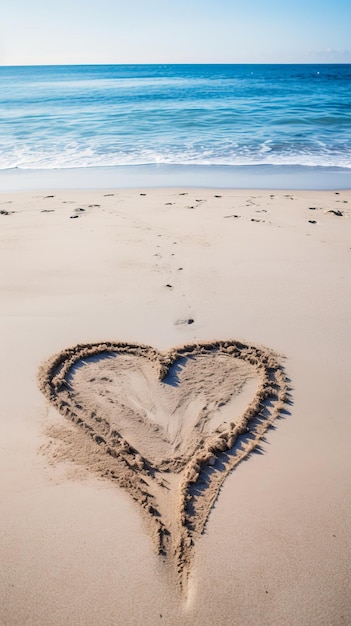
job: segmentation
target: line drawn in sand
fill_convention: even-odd
[[[230,340],[198,343],[177,347],[165,353],[144,345],[116,342],[80,344],[56,354],[40,367],[38,379],[40,389],[58,411],[76,425],[75,447],[71,452],[72,460],[80,455],[87,467],[123,487],[141,508],[158,552],[174,567],[181,589],[185,592],[197,539],[202,533],[214,502],[227,475],[254,450],[258,451],[265,432],[285,410],[284,405],[290,402],[288,382],[279,359],[270,349]],[[87,436],[94,451],[94,464],[89,456]]]

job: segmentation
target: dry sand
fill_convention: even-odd
[[[0,624],[71,625],[155,624],[254,625],[335,625],[351,623],[349,592],[350,437],[351,253],[351,192],[280,192],[196,189],[149,190],[8,194],[0,196],[1,326],[2,355],[1,462]]]

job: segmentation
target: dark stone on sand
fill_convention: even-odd
[[[317,224],[317,221],[315,220],[308,220],[310,224]]]

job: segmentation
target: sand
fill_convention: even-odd
[[[2,379],[0,482],[2,494],[0,624],[233,624],[348,624],[351,620],[349,594],[350,396],[350,219],[351,191],[254,191],[249,190],[165,189],[9,193],[0,195]]]

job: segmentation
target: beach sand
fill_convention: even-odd
[[[0,625],[68,625],[159,624],[334,626],[351,623],[350,581],[350,485],[351,205],[351,191],[276,191],[177,188],[91,191],[60,191],[0,194],[2,397],[0,420],[1,463]]]

